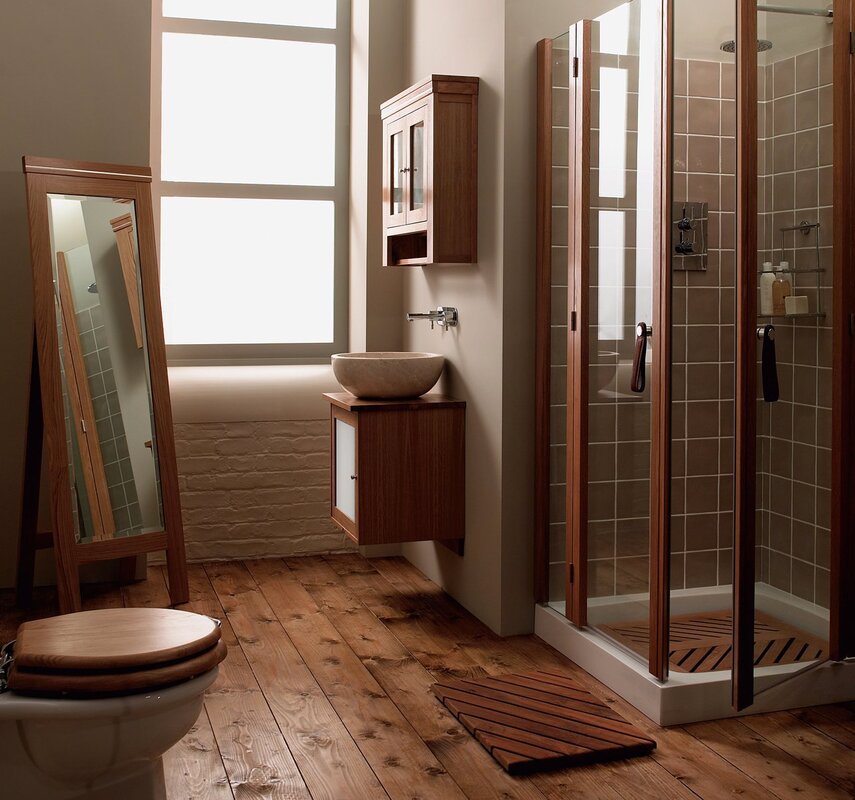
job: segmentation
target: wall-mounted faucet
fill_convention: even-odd
[[[406,316],[407,322],[412,322],[416,320],[426,320],[430,322],[432,330],[435,323],[444,328],[457,326],[458,322],[458,312],[456,308],[439,306],[436,311],[431,311],[424,313],[407,312]]]

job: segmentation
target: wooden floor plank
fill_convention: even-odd
[[[818,773],[747,727],[739,719],[688,724],[684,729],[699,739],[741,771],[760,780],[770,792],[782,800],[840,800],[853,797],[825,776]]]
[[[855,750],[855,714],[840,706],[831,706],[798,709],[790,713],[801,723],[816,729],[839,742],[851,750]]]
[[[206,710],[203,708],[199,718],[185,737],[164,755],[164,773],[167,790],[168,800],[235,800]]]
[[[543,795],[534,785],[520,782],[506,775],[480,745],[457,724],[454,719],[432,695],[433,677],[392,634],[368,607],[363,605],[345,585],[327,562],[319,558],[299,558],[287,562],[328,619],[370,672],[470,800],[543,800]],[[379,610],[384,604],[378,605],[373,599],[380,595],[376,587],[363,586],[374,609]],[[354,578],[354,571],[349,571],[351,585],[360,585],[361,578]]]
[[[793,715],[787,712],[744,717],[742,723],[749,729],[758,734],[819,774],[828,778],[848,792],[850,797],[855,797],[855,752],[835,739],[818,730],[806,727]]]
[[[81,585],[81,610],[89,610],[105,608],[120,608],[124,606],[124,601],[120,585],[116,583],[89,583]]]
[[[408,771],[397,796],[521,800],[661,800],[666,797],[681,800],[812,800],[853,796],[851,755],[855,745],[855,704],[840,704],[662,730],[604,686],[534,636],[498,637],[403,559],[367,560],[353,554],[290,562],[293,568],[278,567],[287,583],[281,615],[303,632],[296,642],[284,633],[270,633],[282,628],[258,603],[258,592],[225,592],[222,599],[242,635],[239,641],[203,568],[190,566],[191,603],[181,607],[224,619],[223,639],[232,648],[195,727],[165,758],[169,800],[218,800],[296,797],[308,799],[309,792],[277,721],[288,706],[279,707],[276,692],[305,688],[292,674],[294,654],[326,677],[322,682],[311,676],[333,708],[351,707],[350,725],[363,713],[362,733],[376,731],[392,743],[384,747],[394,760],[400,748],[394,726],[384,727],[370,714],[376,704],[392,703],[424,746],[425,755],[453,789],[444,794],[432,772]],[[566,676],[658,742],[653,755],[628,762],[573,768],[522,779],[509,779],[429,692],[434,680],[487,676],[522,670],[542,670]],[[87,607],[169,605],[161,566],[137,584],[84,587]],[[27,613],[13,609],[13,592],[0,592],[0,639],[11,639],[22,620],[57,614],[55,588],[37,588],[34,608]],[[703,644],[717,630],[712,622],[701,630],[684,629],[683,635]],[[329,761],[332,749],[322,745],[316,750],[316,761]],[[364,671],[353,686],[346,681],[354,663]],[[295,582],[304,595],[290,608]],[[775,632],[758,619],[760,636]],[[496,774],[512,782],[506,787],[496,780]],[[390,760],[388,772],[400,769]],[[318,771],[336,767],[316,764]]]
[[[219,562],[207,566],[206,571],[223,605],[226,615],[314,800],[331,800],[389,798],[317,682],[287,635],[255,582],[243,564]]]
[[[137,608],[145,607],[158,608],[168,608],[170,604],[167,581],[164,567],[160,565],[153,565],[147,567],[146,580],[132,582],[120,587],[125,606]]]
[[[712,799],[735,794],[746,800],[771,800],[774,796],[763,788],[761,783],[735,769],[732,764],[680,729],[660,729],[634,708],[536,637],[524,636],[501,639],[472,617],[403,559],[372,559],[370,563],[406,597],[407,602],[441,616],[446,615],[454,619],[453,632],[458,652],[468,659],[477,658],[480,651],[490,664],[509,663],[520,669],[557,667],[565,670],[589,690],[657,741],[657,749],[649,757],[669,775],[665,777],[641,765],[641,760],[624,765],[611,765],[616,781],[629,793],[637,783],[639,792],[649,791],[652,798],[658,790],[665,793],[660,796],[685,796],[687,786],[694,796]],[[499,647],[504,651],[500,656],[496,651]],[[440,649],[442,644],[434,644],[434,649]]]
[[[205,705],[215,738],[236,800],[259,798],[283,800],[312,800],[309,792],[239,644],[204,569],[198,565],[189,565],[190,602],[181,608],[222,619],[222,637],[229,649],[228,656],[220,666],[220,675],[206,695]]]
[[[416,637],[423,647],[435,652],[444,652],[448,667],[440,674],[466,672],[474,665],[488,674],[538,669],[541,665],[534,654],[540,647],[530,647],[536,637],[511,637],[504,639],[496,635],[404,560],[383,558],[370,560],[381,578],[398,590],[411,612],[408,618],[383,621],[409,647],[408,638],[415,624],[420,628]],[[613,778],[619,791],[635,799],[661,800],[663,796],[675,798],[696,798],[676,778],[647,756],[623,764],[613,771]],[[548,782],[541,783],[542,775],[531,776],[542,791],[549,791]],[[561,668],[571,663],[550,649]],[[589,792],[596,792],[596,780],[591,772],[593,784],[588,787]],[[389,603],[397,602],[393,596],[389,596]]]
[[[247,566],[288,635],[300,651],[305,661],[391,798],[434,798],[438,800],[464,799],[462,792],[355,654],[347,645],[296,577],[283,562],[247,562]]]

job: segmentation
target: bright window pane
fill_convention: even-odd
[[[336,22],[336,0],[253,0],[163,0],[163,16],[174,17],[258,23],[307,27],[335,28]]]
[[[264,184],[333,185],[335,164],[335,45],[238,37],[164,33],[163,40],[162,133],[162,180],[177,181]]]
[[[324,343],[333,341],[334,238],[334,204],[330,201],[164,197],[161,206],[161,285],[166,343],[176,344]]]

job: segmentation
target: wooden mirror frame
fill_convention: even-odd
[[[160,297],[159,277],[150,187],[151,171],[146,167],[106,164],[24,156],[23,169],[25,175],[34,288],[34,337],[19,553],[17,589],[19,604],[30,602],[36,549],[54,546],[60,613],[81,610],[78,568],[84,563],[120,559],[122,576],[132,575],[137,555],[165,550],[171,603],[188,602],[189,593]],[[50,194],[89,196],[133,201],[136,215],[143,306],[161,494],[164,530],[85,542],[75,542],[64,413],[62,381],[56,315],[48,198]],[[43,442],[50,490],[52,533],[36,532]]]

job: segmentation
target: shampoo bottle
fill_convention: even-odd
[[[782,262],[780,266],[775,269],[775,276],[772,288],[772,294],[773,314],[777,316],[782,316],[786,314],[785,303],[785,297],[792,295],[792,287],[791,283],[782,270],[789,268],[788,262]]]
[[[760,308],[760,315],[765,316],[771,316],[773,313],[773,295],[772,290],[775,279],[775,275],[772,269],[772,263],[768,261],[762,263],[762,271],[759,280]]]

